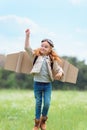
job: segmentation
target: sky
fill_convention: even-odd
[[[30,36],[30,42],[32,49],[34,49],[40,47],[41,41],[42,39],[47,38],[51,39],[53,41],[55,48],[54,48],[56,52],[57,52],[59,56],[68,56],[77,57],[78,60],[85,61],[86,64],[87,62],[87,0],[43,0],[45,1],[37,0],[6,0],[0,0],[0,54],[4,54],[6,55],[10,53],[15,53],[20,51],[24,51],[25,31],[28,27],[29,28],[31,33]]]

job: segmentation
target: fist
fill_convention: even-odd
[[[25,32],[28,33],[26,32],[30,32],[30,30],[28,28]]]
[[[55,75],[55,79],[60,80],[62,78],[63,74],[64,73],[60,72]]]
[[[25,31],[26,35],[26,36],[30,36],[30,30],[28,29]]]

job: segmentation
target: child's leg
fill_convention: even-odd
[[[41,86],[38,82],[34,82],[34,92],[36,104],[35,105],[35,117],[36,119],[40,119],[41,113],[42,99],[42,93]]]
[[[43,94],[44,98],[44,104],[42,114],[40,126],[41,130],[46,130],[46,121],[48,117],[47,117],[49,109],[51,98],[52,85],[49,83],[45,85],[44,88],[44,96]]]
[[[44,104],[42,112],[42,116],[47,116],[48,114],[49,109],[50,105],[51,97],[52,86],[51,83],[46,83],[46,85],[44,87],[44,95],[43,96],[44,100]]]

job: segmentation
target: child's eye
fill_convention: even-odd
[[[48,48],[48,46],[41,45],[41,47]]]
[[[43,46],[46,48],[48,48],[48,46]]]

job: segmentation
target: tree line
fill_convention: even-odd
[[[5,89],[11,88],[15,89],[13,88],[22,89],[33,89],[33,76],[31,75],[24,74],[20,74],[10,71],[5,70],[2,68],[0,68],[0,89],[6,88]],[[76,57],[72,57],[64,56],[62,58],[66,59],[68,61],[72,64],[76,66],[79,70],[79,71],[76,84],[66,83],[64,83],[60,81],[55,81],[52,83],[54,91],[55,90],[59,89],[64,90],[73,90],[71,89],[80,90],[87,90],[87,63],[86,65],[84,59],[83,61],[79,61]]]

